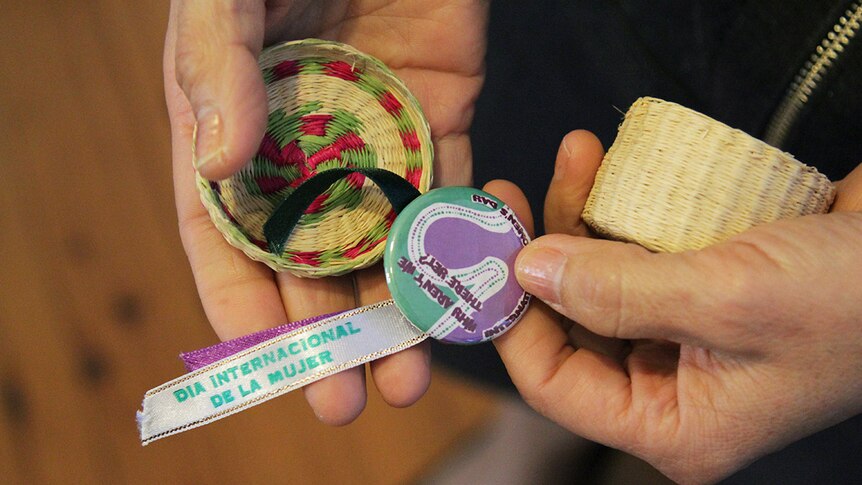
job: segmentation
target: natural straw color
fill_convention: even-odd
[[[827,212],[834,198],[835,188],[826,177],[787,154],[744,133],[680,105],[653,98],[641,98],[636,101],[626,114],[615,142],[605,156],[581,217],[597,232],[614,239],[637,243],[653,251],[675,252],[701,248],[717,243],[759,224],[797,216]]]
[[[275,270],[307,277],[337,275],[368,266],[380,259],[394,214],[388,201],[379,188],[358,173],[337,182],[315,201],[302,217],[290,237],[282,254],[272,254],[267,249],[262,227],[277,205],[307,179],[318,172],[337,167],[382,168],[404,177],[422,192],[428,191],[431,183],[433,152],[429,126],[418,103],[399,79],[381,62],[346,45],[318,40],[306,40],[287,43],[265,50],[259,60],[270,104],[267,130],[257,155],[235,175],[225,181],[211,182],[197,176],[201,198],[216,226],[230,243],[255,260],[263,262]]]

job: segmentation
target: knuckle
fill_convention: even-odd
[[[563,305],[569,317],[599,334],[609,337],[620,337],[625,331],[625,296],[627,284],[618,259],[602,258],[585,258],[579,262],[579,268],[575,269],[577,276],[564,281],[565,286],[572,285],[563,291]]]
[[[264,5],[260,0],[219,0],[221,1],[190,2],[180,15],[175,54],[175,75],[177,82],[191,99],[195,86],[206,80],[206,76],[218,70],[228,54],[226,51],[242,44],[244,28],[251,20],[263,22],[264,16]]]
[[[216,253],[221,242],[222,237],[209,218],[208,214],[204,213],[190,217],[180,218],[179,223],[179,230],[181,242],[187,256],[193,266],[198,266],[195,264],[198,258],[210,254]]]
[[[532,408],[541,414],[547,416],[550,409],[551,401],[548,396],[547,387],[546,383],[539,381],[541,382],[536,382],[529,386],[520,386],[518,389],[525,403]]]
[[[552,396],[552,381],[554,380],[557,370],[551,369],[544,372],[535,373],[515,372],[510,374],[513,382],[524,401],[531,407],[543,415],[548,415],[554,404],[560,401]],[[531,354],[530,349],[525,349],[524,354]],[[523,353],[520,359],[515,359],[523,361]]]
[[[229,15],[233,18],[241,17],[258,13],[260,9],[261,2],[258,0],[221,0],[221,8],[223,12]]]
[[[224,33],[221,18],[218,11],[223,7],[216,2],[190,2],[180,16],[174,55],[176,81],[183,91],[191,98],[196,85],[203,81],[205,76],[217,62],[219,45],[223,44],[222,39]]]
[[[205,64],[206,60],[206,53],[198,46],[196,41],[192,40],[185,42],[178,39],[175,56],[175,74],[176,82],[184,92],[190,99],[195,85],[201,77],[202,68]]]
[[[711,278],[713,289],[708,296],[700,296],[709,300],[704,306],[706,310],[704,317],[708,317],[712,323],[725,331],[728,336],[744,337],[751,327],[758,324],[764,311],[769,306],[770,296],[764,283],[770,279],[768,266],[774,266],[773,262],[767,258],[763,258],[763,249],[748,243],[741,243],[705,253],[712,258]]]
[[[740,268],[740,270],[728,275],[724,279],[721,291],[717,292],[718,296],[716,314],[725,315],[725,319],[736,320],[738,316],[749,315],[759,306],[763,298],[760,289],[762,285],[762,278],[757,273]]]

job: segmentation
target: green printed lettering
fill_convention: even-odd
[[[268,374],[268,380],[270,385],[271,385],[284,379],[284,374],[280,371],[276,371],[276,372]]]
[[[238,388],[240,393],[242,397],[244,397],[256,391],[261,389],[260,385],[255,379],[251,379],[249,388],[247,391],[241,384]]]
[[[238,378],[237,369],[238,371],[238,366],[233,366],[229,368],[225,371],[231,373],[233,379],[237,379]]]
[[[274,364],[276,361],[275,357],[275,353],[276,352],[272,351],[271,352],[264,354],[263,355],[263,365],[265,366],[270,364]]]
[[[241,365],[240,368],[242,375],[247,375],[252,372],[251,368],[250,363],[246,362]]]
[[[308,345],[313,348],[319,346],[321,343],[321,338],[318,334],[314,334],[309,337],[308,338]]]
[[[311,356],[306,359],[307,363],[309,369],[313,369],[319,365],[319,363],[317,360],[316,356]]]
[[[300,347],[298,342],[293,342],[289,344],[289,350],[292,355],[295,355],[301,352]]]
[[[216,385],[216,387],[230,382],[230,378],[228,372],[230,371],[224,371],[216,374],[217,380],[218,378],[218,382]]]
[[[277,350],[278,354],[278,361],[288,358],[288,355],[286,351],[281,347],[280,346]]]
[[[318,356],[319,359],[321,364],[329,363],[333,362],[330,351],[323,351],[325,352],[321,352]]]
[[[193,398],[202,393],[206,391],[204,387],[199,381],[195,381],[193,385],[188,385],[181,389],[174,391],[173,394],[177,402],[182,402],[190,398]]]
[[[353,328],[353,323],[351,322],[347,322],[346,325],[350,334],[353,335],[361,332],[361,328]]]
[[[189,396],[185,389],[179,389],[175,391],[174,390],[173,394],[177,402],[182,402],[186,400]]]
[[[260,358],[254,358],[250,361],[252,368],[252,370],[257,370],[262,368],[263,366],[262,362]]]
[[[336,329],[337,337],[338,338],[346,337],[348,336],[347,332],[342,325],[338,325]]]
[[[210,397],[213,407],[215,408],[235,400],[235,398],[232,394],[232,390],[226,390],[219,394]]]
[[[334,329],[330,329],[328,330],[320,333],[324,344],[328,341],[332,341],[336,340],[335,333]]]

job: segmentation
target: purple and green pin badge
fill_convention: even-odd
[[[496,197],[477,189],[462,187],[448,187],[434,190],[416,199],[401,212],[392,227],[384,255],[384,265],[388,285],[396,305],[411,323],[434,338],[447,343],[472,344],[484,342],[503,333],[519,320],[529,304],[530,296],[519,286],[514,276],[514,262],[518,253],[529,241],[526,231],[511,209]]]

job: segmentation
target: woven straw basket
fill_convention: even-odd
[[[304,40],[279,45],[265,50],[258,60],[267,88],[269,116],[266,133],[256,156],[233,177],[215,183],[197,176],[201,198],[215,225],[230,243],[255,260],[265,263],[273,269],[307,277],[337,275],[368,266],[380,259],[394,214],[388,200],[374,183],[357,173],[338,181],[314,201],[298,222],[281,254],[269,253],[262,228],[276,207],[303,182],[318,172],[340,167],[386,169],[406,179],[421,192],[427,191],[431,185],[433,151],[428,124],[418,103],[399,79],[381,62],[346,45],[318,40]]]
[[[680,105],[652,98],[641,98],[634,103],[627,113],[614,143],[605,156],[582,215],[583,219],[598,233],[616,239],[636,243],[654,251],[674,252],[702,248],[719,242],[759,224],[791,217],[826,212],[834,199],[835,189],[826,177],[787,154],[748,135]]]

